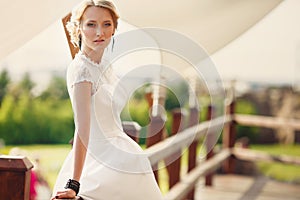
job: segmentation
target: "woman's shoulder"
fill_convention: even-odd
[[[68,68],[69,72],[71,70],[77,70],[85,68],[89,68],[86,62],[85,61],[82,57],[80,52],[76,54],[74,58],[69,65]]]
[[[74,85],[75,83],[84,82],[82,81],[94,82],[94,79],[95,73],[91,67],[77,54],[69,65],[67,69],[67,79],[70,85]]]
[[[93,75],[97,74],[97,70],[98,71],[88,60],[81,52],[77,53],[72,61],[69,65],[67,69],[67,72],[70,76],[71,74],[73,75],[88,74]]]

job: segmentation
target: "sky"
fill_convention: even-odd
[[[274,10],[253,27],[228,45],[211,56],[222,79],[227,80],[235,79],[245,81],[250,81],[266,83],[270,82],[275,83],[287,83],[295,85],[300,83],[300,28],[299,24],[300,14],[300,0],[287,0],[281,4]],[[0,62],[0,70],[7,68],[11,76],[15,80],[20,79],[25,72],[29,72],[34,80],[41,89],[45,87],[53,74],[65,75],[66,68],[71,61],[71,57],[63,28],[61,22],[57,21],[44,31]],[[121,22],[121,32],[133,28]]]

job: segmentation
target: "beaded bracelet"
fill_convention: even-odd
[[[75,191],[77,196],[77,194],[78,194],[80,186],[80,183],[77,181],[73,179],[69,179],[65,187],[63,188],[67,189],[71,189]]]

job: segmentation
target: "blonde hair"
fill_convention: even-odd
[[[80,38],[79,33],[80,24],[83,14],[87,8],[91,6],[95,6],[107,9],[110,13],[112,17],[113,21],[114,29],[117,29],[118,23],[119,15],[114,4],[110,1],[106,0],[85,0],[73,9],[71,17],[69,22],[67,23],[66,27],[70,35],[72,44],[76,47],[80,46],[79,42]]]

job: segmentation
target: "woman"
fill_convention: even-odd
[[[111,2],[104,0],[85,0],[73,10],[71,19],[67,26],[72,41],[74,45],[81,49],[68,68],[67,75],[67,84],[74,114],[75,130],[73,148],[66,159],[58,176],[54,189],[54,195],[53,199],[74,198],[78,196],[85,200],[134,200],[142,199],[157,200],[162,199],[160,191],[157,185],[148,159],[142,152],[141,148],[122,131],[121,121],[119,115],[125,103],[124,90],[120,90],[120,83],[114,74],[111,68],[108,64],[107,53],[112,50],[107,50],[112,42],[112,38],[118,25],[117,21],[119,17],[114,6]]]

